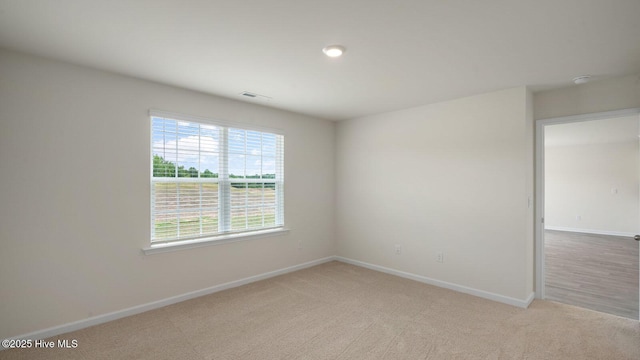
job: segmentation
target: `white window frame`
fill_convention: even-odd
[[[283,174],[284,164],[276,164],[282,171],[276,171],[276,178],[272,181],[265,181],[265,179],[229,178],[228,166],[219,166],[217,178],[178,178],[154,178],[153,169],[153,118],[162,118],[221,127],[219,160],[220,164],[227,163],[229,154],[228,150],[228,132],[229,128],[263,132],[278,135],[276,148],[283,153],[276,157],[278,161],[284,161],[284,132],[280,130],[232,122],[214,120],[207,118],[159,110],[151,109],[149,113],[150,131],[150,204],[151,208],[150,231],[154,231],[154,206],[153,187],[154,182],[165,182],[186,183],[190,182],[207,183],[218,183],[218,234],[160,240],[154,240],[150,238],[148,247],[143,248],[144,254],[151,254],[164,252],[252,239],[283,234],[289,232],[284,223],[284,178]],[[276,198],[275,226],[237,231],[231,231],[231,198],[230,191],[232,183],[264,183],[273,182],[276,188],[275,194]]]

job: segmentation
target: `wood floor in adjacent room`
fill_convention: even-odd
[[[639,283],[638,244],[633,238],[546,230],[545,235],[545,299],[604,312],[638,320]]]
[[[527,310],[338,262],[331,262],[300,271],[217,293],[52,338],[78,341],[77,349],[53,350],[37,349],[0,351],[1,359],[334,359],[640,359],[640,322],[553,302],[536,300]]]

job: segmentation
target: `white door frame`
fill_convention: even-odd
[[[535,295],[537,299],[545,299],[545,283],[544,279],[545,273],[544,265],[545,261],[544,248],[544,225],[543,221],[545,204],[544,199],[544,127],[548,125],[562,124],[628,116],[633,115],[640,114],[640,108],[633,108],[628,109],[587,114],[536,120],[536,179],[536,209],[535,228],[536,250],[536,288]]]

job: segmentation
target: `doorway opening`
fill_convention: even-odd
[[[536,297],[634,319],[639,319],[640,278],[640,242],[633,239],[640,232],[640,109],[628,110],[542,120],[538,121],[536,130],[537,160],[537,176]]]

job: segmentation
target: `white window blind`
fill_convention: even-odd
[[[221,235],[283,227],[284,220],[284,136],[280,134],[196,121],[186,116],[155,115],[151,112],[152,149],[151,162],[151,243],[156,244],[192,239],[209,238]]]

